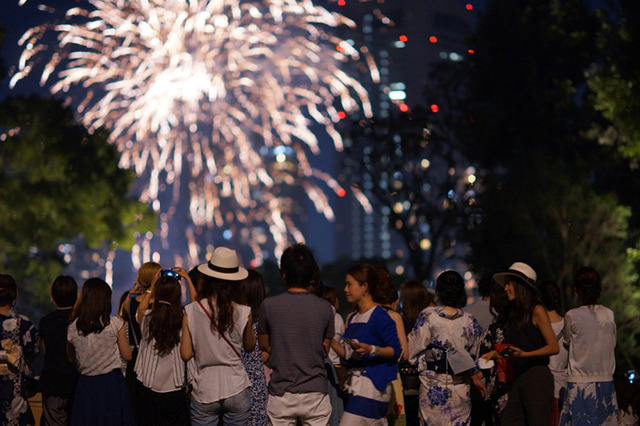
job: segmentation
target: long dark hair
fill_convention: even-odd
[[[544,307],[549,311],[556,311],[559,315],[563,315],[562,309],[561,292],[560,287],[554,282],[549,280],[544,282],[540,287],[541,295],[541,301]]]
[[[9,306],[14,304],[16,300],[17,296],[17,283],[14,278],[10,275],[6,274],[0,274],[0,306]]]
[[[169,276],[161,276],[154,285],[154,294],[155,300],[149,316],[149,339],[155,339],[155,343],[154,348],[160,356],[168,354],[180,341],[180,332],[182,325],[183,313],[181,303],[181,288],[180,283],[176,278]]]
[[[240,303],[242,302],[241,286],[239,281],[232,281],[211,277],[205,275],[201,286],[198,290],[198,300],[206,299],[211,312],[215,313],[211,319],[211,327],[215,332],[216,328],[221,334],[226,332],[232,328],[234,324],[234,311],[233,302]],[[213,299],[215,299],[216,308],[213,307]]]
[[[398,300],[398,293],[392,279],[392,276],[386,267],[378,266],[376,269],[379,280],[378,281],[378,287],[376,292],[374,295],[374,302],[387,306],[391,305]]]
[[[507,317],[507,321],[518,330],[523,330],[531,320],[535,306],[539,304],[538,296],[531,287],[515,277],[510,277],[509,279],[512,283],[515,295],[515,299],[509,303]]]
[[[81,294],[74,308],[73,315],[73,319],[77,319],[76,327],[81,335],[88,335],[94,333],[99,333],[110,323],[111,303],[111,299],[112,291],[110,286],[103,280],[99,278],[91,278],[86,281],[82,287]]]
[[[501,285],[494,285],[491,290],[490,297],[490,311],[496,323],[503,324],[507,321],[507,315],[509,308],[509,302],[508,298],[504,289]]]
[[[400,294],[400,301],[402,305],[402,314],[408,325],[412,329],[421,311],[428,307],[433,302],[433,298],[424,285],[417,281],[411,281],[406,283],[401,287]]]
[[[250,307],[252,316],[254,323],[258,318],[258,311],[260,306],[266,295],[266,290],[263,279],[260,273],[253,269],[249,269],[247,278],[244,279],[241,283],[241,289],[243,296],[244,303]]]

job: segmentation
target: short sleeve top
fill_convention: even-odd
[[[76,364],[79,374],[87,376],[94,376],[108,373],[115,369],[119,369],[122,363],[117,342],[118,331],[123,327],[124,323],[122,319],[115,316],[111,316],[109,322],[101,332],[85,335],[81,335],[77,329],[77,319],[73,321],[69,327],[67,334],[67,339],[73,346],[75,350]]]

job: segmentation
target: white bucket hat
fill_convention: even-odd
[[[239,260],[236,251],[225,247],[217,247],[210,256],[208,263],[204,263],[198,266],[198,270],[205,275],[221,279],[232,281],[241,281],[248,277],[248,272],[246,269],[239,265]]]
[[[522,282],[528,285],[534,292],[538,293],[539,291],[536,286],[537,275],[534,269],[526,263],[520,262],[515,262],[509,267],[508,271],[494,274],[493,278],[500,286],[504,287],[508,277],[514,277],[518,279],[518,281]]]

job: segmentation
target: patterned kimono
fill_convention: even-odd
[[[447,313],[443,307],[429,307],[421,312],[408,338],[410,361],[418,366],[420,377],[419,399],[421,424],[430,426],[445,425],[468,425],[470,421],[471,404],[470,399],[470,375],[477,370],[476,357],[483,330],[473,316],[459,309],[453,314]],[[452,356],[454,349],[459,352],[467,352],[476,363],[473,369],[454,375],[447,358]]]
[[[28,411],[27,392],[27,380],[33,377],[33,373],[29,369],[29,363],[38,352],[39,335],[32,323],[27,317],[10,313],[8,317],[0,313],[0,322],[2,326],[0,330],[0,339],[1,343],[0,354],[3,360],[0,364],[0,400],[2,404],[0,415],[0,425],[19,425],[26,424]]]
[[[506,406],[508,399],[509,382],[513,373],[508,360],[503,359],[494,361],[494,366],[490,369],[486,387],[492,407],[492,414],[494,425],[499,426],[501,422],[502,415]],[[506,344],[504,326],[498,323],[492,323],[484,333],[479,352],[479,357],[495,349],[495,345]]]

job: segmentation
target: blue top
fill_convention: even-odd
[[[394,356],[390,359],[366,355],[361,359],[347,359],[347,368],[364,368],[363,376],[367,376],[382,393],[385,390],[387,385],[392,381],[397,379],[398,365],[398,359],[402,351],[397,334],[396,324],[387,312],[381,306],[376,306],[371,314],[368,322],[364,323],[352,322],[353,316],[349,318],[345,332],[343,336],[351,339],[355,339],[360,342],[381,347],[392,347],[394,351]]]

